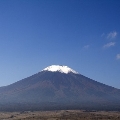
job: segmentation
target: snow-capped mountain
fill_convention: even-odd
[[[50,66],[49,66],[42,70],[42,71],[46,71],[57,72],[57,71],[63,73],[67,74],[71,72],[77,74],[79,73],[77,72],[76,71],[72,69],[67,66],[59,65],[52,65]]]
[[[40,72],[10,85],[4,87],[0,87],[0,110],[14,110],[12,111],[21,110],[42,110],[67,109],[89,109],[116,110],[120,110],[120,90],[106,85],[93,80],[80,74],[67,66],[54,65],[50,65],[52,66],[47,67]]]

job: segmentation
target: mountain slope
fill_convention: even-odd
[[[22,109],[19,107],[23,105],[23,109],[29,110],[30,108],[33,109],[49,109],[47,108],[54,109],[63,109],[63,108],[67,109],[67,108],[71,109],[75,107],[77,109],[106,109],[111,109],[118,110],[120,107],[120,90],[106,85],[90,79],[84,76],[69,68],[67,72],[66,69],[64,74],[64,70],[60,69],[61,65],[57,70],[51,71],[51,69],[45,69],[38,73],[29,77],[12,84],[8,86],[2,87],[0,89],[0,102],[3,106],[4,109],[4,107],[8,109],[9,105],[13,105],[12,106],[11,108],[15,106],[20,104],[21,105],[16,107],[16,109]],[[9,103],[8,107],[4,105],[8,104]]]

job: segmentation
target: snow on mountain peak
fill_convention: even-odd
[[[67,66],[59,65],[52,65],[50,66],[49,66],[42,70],[42,71],[46,71],[57,72],[57,71],[63,73],[67,74],[71,72],[77,74],[79,73],[77,72],[76,71],[72,69]]]

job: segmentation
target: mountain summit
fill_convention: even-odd
[[[67,74],[71,72],[77,74],[79,73],[77,72],[76,71],[72,69],[67,66],[59,65],[52,65],[50,66],[49,66],[42,70],[43,71],[48,71],[55,72],[59,72]]]
[[[12,111],[21,110],[47,110],[66,109],[77,109],[98,110],[120,110],[120,90],[96,81],[77,73],[77,72],[67,66],[53,65],[44,69],[40,72],[10,85],[4,87],[0,87],[0,111],[3,110],[14,110]]]

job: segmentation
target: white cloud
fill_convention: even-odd
[[[120,60],[120,54],[117,54],[116,57],[117,60]]]
[[[115,42],[111,42],[106,44],[102,47],[104,48],[108,48],[114,46],[115,46]]]
[[[113,39],[117,36],[117,32],[116,31],[112,31],[114,32],[110,32],[107,36],[107,39]]]
[[[91,46],[90,45],[86,45],[82,48],[87,49]]]

